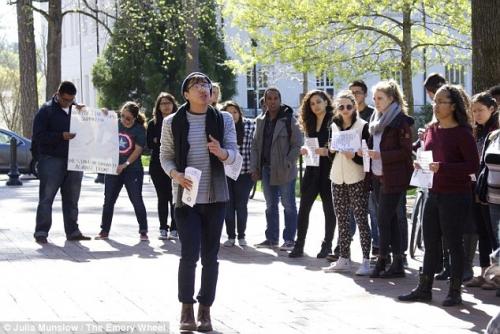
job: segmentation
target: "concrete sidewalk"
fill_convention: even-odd
[[[38,193],[38,180],[24,180],[23,187],[5,187],[6,176],[1,175],[0,183],[0,333],[20,333],[1,325],[9,321],[83,321],[96,324],[130,321],[169,322],[172,334],[177,332],[181,304],[177,300],[177,271],[180,249],[178,242],[158,240],[158,224],[155,192],[149,177],[145,177],[144,196],[148,213],[150,242],[139,242],[137,221],[124,189],[117,203],[109,241],[67,242],[64,237],[60,197],[56,198],[53,215],[53,226],[49,236],[50,244],[43,246],[36,244],[33,239]],[[433,303],[400,303],[394,299],[415,286],[421,259],[410,260],[407,278],[393,280],[373,279],[346,274],[325,274],[320,270],[329,263],[315,258],[320,245],[324,228],[321,206],[319,202],[313,208],[306,245],[307,257],[291,260],[285,252],[256,249],[252,246],[243,249],[239,247],[227,248],[221,246],[219,282],[216,301],[212,309],[212,316],[216,333],[462,333],[483,331],[491,318],[499,312],[500,298],[495,297],[495,292],[478,289],[464,289],[464,304],[460,307],[445,308],[440,306],[447,292],[447,283],[436,281]],[[94,175],[85,175],[81,194],[79,224],[84,234],[94,236],[99,232],[104,186],[93,182]],[[250,245],[263,241],[265,226],[265,204],[261,197],[250,201],[247,239]],[[357,237],[352,244],[352,258],[358,265],[362,257]],[[199,270],[196,282],[199,287]],[[222,242],[227,238],[224,231]]]

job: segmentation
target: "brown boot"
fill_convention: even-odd
[[[200,303],[199,305],[197,319],[198,325],[197,330],[200,332],[208,332],[213,330],[211,322],[210,311],[210,307],[208,306],[203,305]]]
[[[197,328],[194,316],[193,304],[182,304],[181,316],[180,323],[180,330],[192,331],[196,331],[198,329]]]

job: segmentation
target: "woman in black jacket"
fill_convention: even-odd
[[[309,217],[310,211],[318,194],[320,195],[322,202],[325,219],[325,236],[320,251],[317,255],[318,258],[323,258],[332,253],[332,241],[336,223],[336,219],[333,206],[331,187],[329,180],[329,175],[332,163],[328,151],[329,127],[333,114],[332,102],[328,95],[324,92],[319,90],[313,90],[306,94],[303,100],[301,107],[299,123],[305,137],[318,138],[319,148],[314,152],[320,156],[319,166],[307,166],[301,184],[301,197],[298,215],[298,224],[297,239],[293,249],[288,256],[294,258],[303,256],[303,252],[305,240],[309,223]],[[307,154],[307,150],[304,146],[301,150],[302,155]]]
[[[160,222],[160,240],[173,239],[178,238],[174,216],[172,193],[172,186],[170,177],[164,171],[161,166],[159,158],[160,141],[163,119],[169,115],[177,111],[178,106],[174,96],[168,93],[163,92],[157,97],[153,114],[153,119],[149,121],[147,129],[147,145],[152,150],[149,171],[152,180],[155,187],[158,199],[158,214]],[[171,217],[170,236],[168,232],[169,228],[168,223],[169,207],[170,206]]]

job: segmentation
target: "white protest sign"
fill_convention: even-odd
[[[347,131],[332,132],[331,142],[330,146],[330,150],[334,151],[345,152],[349,151],[350,152],[356,152],[361,146],[361,138],[355,130],[345,130]]]
[[[75,138],[69,141],[68,162],[68,170],[96,173],[116,174],[119,158],[118,131],[118,123],[116,113],[110,112],[106,115],[99,110],[85,108],[79,111],[74,108],[71,113],[70,132],[76,134]]]
[[[229,177],[234,180],[237,180],[240,174],[243,162],[243,160],[242,156],[238,153],[237,154],[235,160],[232,164],[224,164],[225,174]]]
[[[370,170],[370,158],[368,152],[368,147],[365,139],[362,140],[361,150],[362,148],[363,162],[363,166],[364,172],[369,172]]]
[[[314,137],[315,138],[310,138],[306,137],[304,140],[304,146],[307,150],[307,155],[304,156],[304,159],[306,166],[315,166],[315,167],[319,166],[320,160],[320,155],[316,153],[316,149],[320,147],[319,146],[318,138]]]
[[[192,167],[187,167],[184,173],[184,177],[190,180],[192,184],[191,190],[183,189],[182,202],[192,207],[196,204],[197,195],[202,172],[202,171]]]

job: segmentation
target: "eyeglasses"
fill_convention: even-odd
[[[169,101],[164,101],[159,104],[161,105],[172,105],[173,103]]]
[[[365,93],[361,91],[352,91],[352,94],[356,96],[365,95]]]
[[[353,109],[353,105],[338,105],[337,108],[338,110],[343,111],[345,109],[349,111]]]
[[[209,89],[211,88],[211,84],[207,83],[196,83],[192,85],[189,88],[189,89],[194,88],[198,90],[205,89]]]

